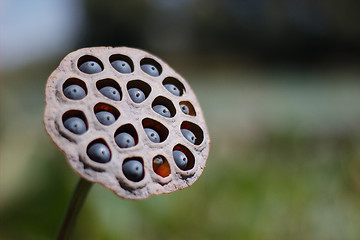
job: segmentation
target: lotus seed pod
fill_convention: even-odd
[[[115,122],[115,118],[113,114],[109,112],[105,111],[100,111],[95,114],[99,122],[103,124],[104,125],[110,125]]]
[[[89,61],[82,63],[79,67],[80,70],[85,73],[89,74],[93,74],[101,72],[102,70],[101,66],[96,62],[94,61]]]
[[[195,143],[196,139],[196,138],[193,132],[187,129],[181,129],[181,131],[183,135],[187,140],[193,144]]]
[[[123,73],[131,73],[132,69],[131,71],[131,66],[126,61],[120,60],[116,60],[112,62],[111,63],[111,64],[118,72]]]
[[[77,117],[70,117],[64,121],[64,124],[65,128],[72,132],[76,134],[82,134],[87,131],[86,126],[86,125],[84,121],[81,118]]]
[[[64,95],[68,98],[74,100],[79,100],[83,99],[86,95],[86,94],[85,90],[81,87],[77,85],[73,84],[68,86],[64,89]]]
[[[144,129],[148,137],[151,141],[155,143],[159,143],[160,141],[160,137],[158,133],[153,129],[149,128],[146,128]]]
[[[176,164],[179,168],[184,170],[186,167],[188,163],[188,159],[187,157],[182,151],[178,150],[174,150],[173,153],[174,160]]]
[[[163,105],[155,105],[154,107],[153,105],[153,110],[159,114],[165,117],[170,118],[171,116],[171,114],[168,108]]]
[[[156,76],[155,77],[160,75],[159,71],[154,65],[150,64],[143,64],[142,66],[141,64],[141,69],[146,73],[152,76]]]
[[[142,163],[136,160],[134,160],[130,159],[130,160],[125,161],[122,168],[123,168],[123,172],[126,177],[127,178],[132,181],[136,182],[140,181],[143,177],[143,167]]]
[[[137,88],[131,88],[128,90],[130,98],[136,103],[140,103],[144,101],[145,100],[145,96],[144,92]]]
[[[138,49],[123,47],[95,47],[80,49],[69,54],[61,61],[57,69],[49,76],[45,91],[46,103],[44,115],[44,123],[47,132],[54,142],[65,154],[68,163],[76,173],[88,181],[101,184],[122,198],[140,200],[155,195],[174,192],[192,185],[201,175],[205,167],[209,151],[210,138],[203,114],[195,94],[186,80],[166,63],[154,55]]]
[[[100,163],[106,163],[110,161],[111,155],[109,150],[105,144],[101,143],[91,143],[88,147],[87,152],[88,156],[94,161]]]
[[[180,90],[173,84],[168,83],[170,84],[165,84],[164,87],[170,92],[176,96],[180,96]]]
[[[124,132],[123,132],[116,135],[115,140],[117,144],[120,148],[128,148],[134,146],[135,146],[135,141],[133,137],[128,133]]]
[[[99,91],[105,96],[111,99],[116,101],[120,101],[121,97],[121,96],[118,90],[115,88],[111,86],[104,86],[106,87],[102,87]]]

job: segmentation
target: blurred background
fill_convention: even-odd
[[[360,239],[360,81],[360,2],[355,0],[212,0],[136,0],[132,1],[90,0],[3,0],[0,4],[0,66],[1,74],[0,97],[1,102],[0,141],[0,239],[54,239],[65,211],[67,204],[78,178],[65,161],[64,155],[55,147],[45,132],[42,123],[44,104],[44,88],[47,78],[66,54],[79,48],[95,46],[126,46],[140,48],[157,55],[187,79],[200,101],[211,135],[211,150],[206,169],[201,177],[192,187],[167,195],[154,196],[142,201],[123,200],[99,185],[93,187],[82,210],[74,234],[74,239],[246,239],[250,240],[313,239],[319,240]]]

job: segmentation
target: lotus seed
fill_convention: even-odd
[[[140,181],[143,177],[144,175],[144,171],[142,163],[136,160],[132,159],[131,159],[124,162],[122,168],[124,175],[130,180],[136,182]]]
[[[141,64],[141,69],[146,73],[150,75],[155,77],[160,75],[159,71],[154,65],[150,64],[143,64],[142,66]]]
[[[144,128],[145,131],[150,140],[155,143],[159,143],[160,141],[160,137],[158,133],[153,129],[149,128]]]
[[[70,117],[64,121],[64,126],[70,131],[76,134],[80,134],[79,135],[83,133],[87,130],[85,122],[80,118],[78,117]]]
[[[81,86],[75,84],[67,86],[64,90],[64,95],[68,98],[74,100],[79,100],[85,97],[86,96],[86,92],[85,91]]]
[[[98,121],[104,125],[111,125],[114,121],[115,123],[115,118],[113,114],[107,111],[100,111],[95,114],[98,120]]]
[[[162,105],[155,105],[154,107],[153,105],[153,110],[159,114],[165,117],[170,118],[171,116],[171,114],[169,110],[166,106]]]
[[[111,156],[110,151],[106,145],[102,143],[91,143],[88,147],[87,152],[88,156],[94,161],[101,163],[106,163],[110,161]]]
[[[105,96],[111,99],[116,101],[120,101],[121,96],[118,90],[115,88],[111,86],[104,86],[106,87],[102,87],[99,91]]]
[[[180,96],[181,93],[180,92],[179,88],[177,87],[173,84],[169,83],[170,84],[165,84],[164,86],[168,91],[176,96]]]
[[[166,177],[170,175],[171,171],[170,166],[168,162],[162,156],[158,155],[153,160],[153,168],[156,174],[160,175],[160,176],[165,178]]]
[[[187,129],[181,129],[181,131],[184,137],[189,141],[194,144],[196,139],[196,138],[193,132]]]
[[[144,101],[145,99],[145,95],[143,91],[137,88],[130,88],[128,91],[131,99],[136,103],[140,103]]]
[[[180,107],[183,113],[189,115],[190,111],[188,106],[184,104],[180,104]]]
[[[97,62],[93,61],[87,61],[83,63],[79,66],[79,68],[80,70],[85,73],[89,74],[93,74],[101,72],[102,70],[101,66]]]
[[[116,60],[112,62],[111,63],[111,64],[118,72],[123,73],[130,73],[132,72],[131,67],[128,62],[121,60]]]
[[[164,160],[161,156],[157,156],[153,159],[153,163],[158,166],[162,165],[163,163],[164,165]]]
[[[123,132],[115,136],[115,140],[117,144],[120,148],[128,148],[134,146],[135,146],[135,141],[133,137],[129,133]]]
[[[174,150],[173,153],[174,160],[177,165],[180,169],[185,170],[186,167],[188,162],[187,156],[181,151],[179,150]]]

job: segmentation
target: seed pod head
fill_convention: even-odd
[[[81,49],[71,53],[62,60],[59,66],[50,76],[46,85],[46,105],[44,115],[44,122],[46,130],[54,142],[66,155],[68,162],[77,174],[89,181],[101,184],[119,196],[128,199],[144,199],[152,195],[168,193],[190,186],[199,178],[205,166],[209,151],[210,140],[206,124],[199,104],[189,84],[177,73],[159,58],[141,50],[123,47],[95,47]]]

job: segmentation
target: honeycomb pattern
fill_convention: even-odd
[[[46,130],[56,145],[64,152],[71,167],[82,177],[92,182],[100,183],[122,198],[133,199],[143,199],[156,194],[168,193],[190,186],[202,174],[209,152],[209,135],[201,109],[195,95],[188,83],[162,60],[142,50],[124,47],[96,47],[77,50],[67,55],[49,78],[46,87],[46,104],[44,118]],[[175,162],[176,153],[186,157],[187,161],[183,163]],[[127,170],[133,166],[142,174],[134,176]]]

